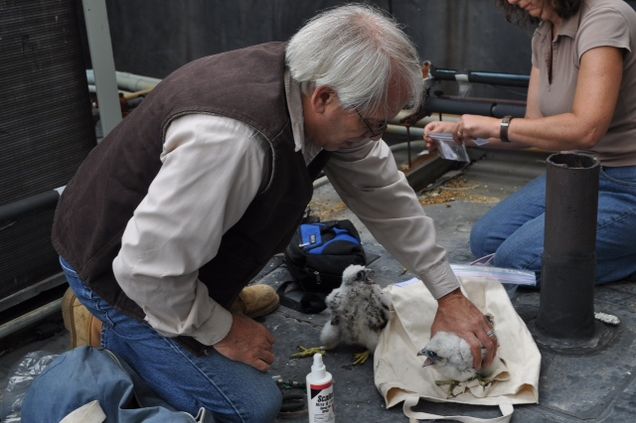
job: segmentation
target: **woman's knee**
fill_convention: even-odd
[[[470,249],[472,253],[475,257],[482,257],[495,251],[493,248],[489,248],[488,245],[493,243],[489,241],[490,231],[489,232],[490,225],[485,223],[483,219],[474,224],[471,230],[469,242]]]
[[[524,270],[529,270],[540,273],[542,264],[542,248],[538,248],[530,242],[518,242],[514,239],[510,239],[503,242],[497,250],[492,264],[497,267]]]

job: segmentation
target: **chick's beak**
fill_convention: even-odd
[[[423,349],[417,353],[417,356],[426,356],[426,358],[422,366],[422,367],[426,367],[434,364],[435,363],[434,360],[431,359],[429,350]]]

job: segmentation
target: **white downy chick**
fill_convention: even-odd
[[[462,338],[452,333],[441,331],[435,334],[423,349],[418,352],[418,356],[426,356],[424,367],[431,365],[446,379],[461,382],[471,379],[477,375],[476,371],[473,367],[473,359],[469,344]]]
[[[441,331],[434,335],[423,349],[418,352],[418,356],[427,356],[423,366],[433,365],[445,379],[459,382],[463,382],[476,377],[481,379],[486,378],[493,372],[496,359],[494,360],[492,365],[477,372],[473,367],[473,356],[469,345],[467,341],[453,333]],[[494,328],[494,316],[488,314],[484,317],[489,321],[490,325]],[[483,358],[487,352],[486,349],[482,347],[481,352]]]
[[[373,270],[361,265],[350,265],[344,270],[340,287],[333,290],[326,298],[326,304],[330,314],[330,319],[323,328],[320,336],[321,342],[328,350],[340,344],[361,345],[373,352],[378,342],[380,333],[388,322],[390,301],[387,295],[383,293],[379,285],[372,280]]]

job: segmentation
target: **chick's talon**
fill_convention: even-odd
[[[448,386],[448,398],[454,398],[464,391],[463,390],[455,394],[455,389],[462,383],[467,383],[471,381],[476,380],[483,389],[487,388],[496,381],[492,378],[486,377],[482,377],[478,375],[463,382],[456,380],[451,379],[441,380],[436,380],[435,382],[436,386],[441,387]]]
[[[354,360],[353,365],[361,365],[365,364],[368,360],[370,356],[370,351],[368,350],[363,351],[365,352],[355,353],[354,356]]]
[[[448,391],[447,392],[448,398],[453,398],[455,397],[460,393],[456,394],[454,392],[456,387],[460,386],[460,382],[456,380],[449,379],[447,380],[436,380],[435,383],[438,387],[448,386]]]
[[[297,346],[297,348],[298,352],[292,354],[290,358],[300,358],[313,357],[314,354],[318,353],[324,356],[326,352],[324,347],[323,346],[306,348],[302,346]]]
[[[478,375],[476,378],[478,382],[482,387],[482,388],[486,388],[491,385],[495,382],[495,379],[490,377],[483,377]]]

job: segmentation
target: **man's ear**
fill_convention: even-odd
[[[332,104],[336,99],[336,95],[334,91],[330,88],[326,86],[321,86],[316,88],[313,92],[310,97],[310,103],[312,107],[316,113],[324,113],[327,106]]]

